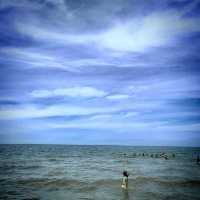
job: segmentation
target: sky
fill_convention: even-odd
[[[0,143],[73,144],[89,144],[183,146],[200,146],[200,14],[200,0],[190,0],[75,0],[0,0],[0,119]]]

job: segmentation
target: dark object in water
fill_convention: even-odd
[[[198,154],[196,161],[197,164],[200,164],[200,158]]]
[[[157,155],[156,153],[155,158],[158,158],[158,154]]]

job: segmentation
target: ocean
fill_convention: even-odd
[[[200,166],[196,162],[197,155],[200,154],[200,148],[172,147],[141,147],[127,146],[63,145],[0,145],[0,199],[7,200],[15,199],[20,200],[37,200],[41,199],[48,200],[75,200],[79,199],[86,200],[172,200],[195,200],[200,199]],[[129,174],[129,185],[128,190],[121,189],[122,170],[127,170]],[[168,158],[159,157],[163,152]]]

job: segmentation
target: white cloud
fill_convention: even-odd
[[[164,125],[158,126],[157,129],[158,130],[162,132],[164,130],[170,132],[176,131],[185,132],[199,131],[200,129],[200,123],[187,124],[186,122],[186,124],[176,125],[177,124],[172,125],[174,124]]]
[[[151,121],[152,120],[146,121],[142,121],[135,119],[129,118],[117,117],[109,115],[99,115],[99,117],[91,117],[91,118],[75,120],[71,121],[52,123],[47,123],[47,128],[74,128],[101,129],[107,129],[123,131],[132,131],[133,135],[136,131],[141,131],[141,130],[145,131],[145,135],[147,130],[150,131],[162,133],[171,132],[178,132],[183,131],[187,132],[194,131],[198,131],[200,127],[200,123],[192,124],[183,124],[179,125],[175,124],[168,124],[164,121],[157,120]]]
[[[185,131],[194,130],[192,131],[198,130],[199,126],[190,125],[184,126],[179,126],[179,127],[171,125],[172,126],[165,126],[165,124],[161,122],[157,121],[153,122],[152,121],[146,122],[133,121],[133,120],[126,121],[119,119],[121,118],[115,119],[100,119],[101,118],[94,120],[95,119],[90,120],[90,119],[86,120],[82,120],[70,121],[53,123],[47,123],[46,126],[47,129],[66,129],[70,128],[81,129],[87,129],[106,130],[119,131],[124,133],[124,132],[128,131],[132,133],[133,135],[141,131],[146,135],[146,131],[151,132],[155,132],[155,133],[161,130],[162,132],[171,131]]]
[[[79,44],[84,44],[90,42],[92,42],[96,40],[96,35],[92,34],[79,34],[81,35],[75,34],[70,34],[64,30],[60,30],[58,29],[56,30],[44,28],[44,27],[42,28],[35,25],[26,25],[21,23],[17,23],[16,26],[17,30],[22,33],[32,37],[33,38],[37,40],[45,41],[49,42],[53,42],[56,44]]]
[[[150,15],[143,18],[137,19],[132,20],[122,24],[118,24],[100,36],[101,40],[101,45],[107,48],[119,51],[137,51],[141,52],[151,47],[155,47],[162,46],[169,42],[174,41],[177,35],[185,33],[190,32],[200,31],[200,25],[199,27],[200,19],[185,18],[181,18],[176,12],[169,11],[164,13],[154,13]]]
[[[111,95],[106,97],[107,99],[112,100],[117,100],[126,99],[130,97],[129,95],[123,94],[118,94],[114,95]]]
[[[126,52],[129,51],[142,52],[152,47],[157,47],[162,46],[166,44],[171,43],[180,35],[191,32],[200,31],[200,25],[199,27],[200,19],[198,18],[183,18],[181,13],[173,11],[167,11],[163,12],[157,12],[143,17],[130,19],[131,20],[121,23],[117,23],[109,29],[105,30],[101,32],[86,34],[71,34],[64,30],[55,30],[44,28],[39,27],[34,25],[17,24],[17,29],[21,32],[38,40],[56,43],[64,45],[69,44],[91,44],[104,49],[110,49],[110,50]]]
[[[59,116],[70,116],[74,115],[78,116],[91,115],[95,115],[89,120],[95,122],[98,119],[94,119],[97,118],[103,120],[113,120],[117,119],[128,118],[125,113],[121,113],[121,112],[129,110],[136,110],[133,112],[140,112],[141,109],[151,110],[156,107],[160,106],[160,104],[156,102],[152,103],[153,102],[134,102],[134,103],[130,105],[121,103],[122,104],[117,104],[112,106],[108,105],[99,105],[77,106],[73,104],[60,104],[49,106],[43,107],[31,104],[30,105],[18,106],[20,105],[2,107],[0,110],[0,120],[18,119],[41,118]],[[41,95],[43,95],[42,92]]]
[[[64,88],[52,90],[36,90],[31,92],[31,96],[37,98],[43,98],[59,96],[77,97],[102,97],[106,95],[106,92],[92,87],[70,87],[72,88],[68,88],[62,89]]]
[[[156,127],[158,125],[155,123],[148,123],[136,122],[134,123],[130,121],[128,122],[123,122],[119,120],[115,121],[111,120],[106,121],[102,120],[104,121],[97,120],[93,121],[78,120],[80,121],[61,123],[50,123],[47,125],[49,129],[50,128],[57,128],[55,129],[64,128],[78,128],[97,129],[106,129],[126,131],[129,130],[129,132],[132,128],[132,130],[145,129]]]
[[[47,117],[60,116],[83,115],[81,116],[86,115],[100,113],[98,114],[118,111],[117,110],[120,108],[102,107],[85,107],[64,105],[60,104],[62,105],[50,106],[43,108],[37,107],[33,105],[21,106],[6,108],[1,109],[0,112],[0,120],[20,119],[39,118]]]
[[[22,59],[23,58],[29,60],[45,60],[54,61],[54,58],[52,56],[48,55],[47,55],[43,52],[38,52],[38,49],[36,50],[29,48],[20,48],[8,47],[4,47],[6,48],[1,48],[1,52],[13,57]]]
[[[101,119],[106,120],[104,119],[108,120],[113,118],[113,115],[111,114],[104,114],[98,115],[100,114],[96,115],[95,115],[89,118],[89,120],[95,120],[93,121],[98,120],[103,120]]]
[[[123,113],[117,113],[105,114],[101,114],[95,115],[91,117],[88,119],[87,120],[91,121],[95,120],[94,121],[98,120],[103,121],[103,124],[106,120],[106,122],[111,121],[120,121],[122,120],[126,122],[128,120],[130,120],[128,118],[134,119],[132,118],[138,115],[138,112],[123,112],[125,113],[121,112]]]
[[[71,71],[77,71],[77,69],[70,67],[60,58],[52,55],[53,54],[47,53],[42,49],[22,48],[16,48],[8,47],[6,48],[2,48],[0,51],[2,53],[9,57],[10,60],[14,60],[23,64],[19,66],[21,66],[27,68],[54,68]]]
[[[49,52],[46,50],[35,48],[37,49],[31,48],[20,48],[6,47],[0,49],[0,53],[6,54],[4,55],[8,57],[9,57],[10,60],[15,60],[15,61],[23,63],[22,67],[23,65],[27,68],[53,68],[74,72],[79,72],[85,69],[85,67],[96,66],[113,66],[114,64],[110,62],[105,59],[95,58],[67,58],[62,54],[56,55],[51,52]]]
[[[138,113],[136,112],[129,112],[125,114],[125,117],[128,117],[126,118],[130,117],[134,117],[138,115]]]

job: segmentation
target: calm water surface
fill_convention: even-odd
[[[153,200],[160,199],[164,200],[168,199],[181,200],[195,200],[200,199],[200,165],[196,165],[196,157],[200,152],[200,148],[150,147],[107,146],[87,146],[65,145],[0,145],[0,199],[23,199],[66,200],[86,199],[103,200]],[[128,191],[123,191],[120,186],[122,175],[124,169],[128,170],[130,174]],[[163,152],[167,153],[169,159],[159,158],[154,156]],[[145,156],[141,156],[144,152]],[[153,158],[149,155],[153,154]],[[175,153],[175,157],[171,156]]]

